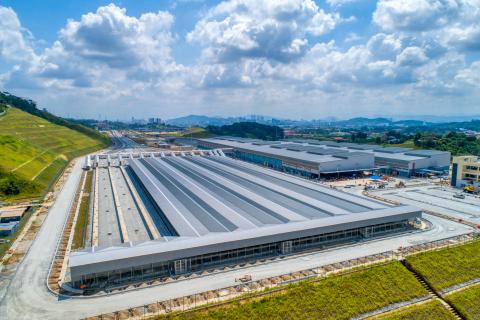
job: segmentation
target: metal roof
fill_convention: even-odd
[[[319,164],[329,162],[342,161],[347,158],[341,158],[333,156],[334,154],[342,152],[354,152],[347,149],[343,149],[324,148],[320,145],[313,145],[293,143],[284,143],[272,145],[253,145],[252,140],[244,139],[240,142],[240,141],[229,139],[222,139],[212,138],[208,139],[202,139],[200,140],[228,147],[246,150],[251,152],[260,153],[267,156],[289,158],[298,161],[305,161],[310,163]],[[372,157],[372,164],[373,162],[373,155]]]
[[[350,158],[361,157],[369,156],[370,154],[369,153],[361,152],[345,152],[343,153],[337,153],[333,155],[334,157],[348,159]]]
[[[255,141],[251,144],[258,145],[274,145],[282,143],[279,141],[264,141],[260,140],[262,141]]]
[[[258,228],[267,225],[283,224],[296,221],[314,220],[331,216],[349,214],[384,208],[385,204],[327,188],[314,183],[284,175],[236,160],[220,156],[182,156],[174,157],[130,159],[129,164],[133,171],[180,236],[201,236],[209,233],[228,232],[243,229]]]
[[[341,161],[342,157],[336,157],[333,155],[349,152],[353,153],[360,150],[363,153],[371,154],[377,159],[410,162],[444,154],[448,156],[450,152],[434,150],[412,150],[411,148],[393,147],[383,147],[378,145],[347,143],[340,143],[333,141],[298,140],[280,141],[280,144],[261,146],[253,146],[251,142],[256,140],[244,138],[240,138],[242,142],[240,143],[234,139],[225,140],[221,139],[202,139],[202,140],[225,145],[226,147],[241,148],[245,150],[249,150],[266,155],[286,157],[317,163],[336,161]],[[309,154],[316,157],[309,157],[304,155]],[[347,157],[342,155],[344,161]]]
[[[405,220],[421,216],[421,210],[411,206],[394,206],[338,190],[332,189],[310,181],[241,161],[218,155],[205,156],[184,154],[179,156],[138,158],[131,157],[128,161],[137,185],[141,184],[178,235],[139,243],[127,243],[106,248],[97,247],[71,253],[69,261],[72,279],[85,274],[179,259],[193,256],[304,237],[379,224]]]
[[[444,151],[434,150],[425,150],[421,149],[423,150],[414,150],[407,152],[405,152],[405,155],[417,156],[428,157],[435,155],[438,155],[448,153]]]
[[[388,153],[404,153],[413,149],[410,148],[394,147],[381,147],[373,150],[377,152]]]
[[[372,150],[381,148],[383,147],[379,145],[363,144],[357,144],[349,147],[350,149],[361,150]]]

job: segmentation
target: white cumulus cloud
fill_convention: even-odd
[[[128,94],[144,85],[156,85],[167,76],[172,76],[183,67],[176,64],[171,55],[171,45],[173,38],[170,30],[174,20],[173,16],[167,12],[145,13],[137,17],[127,15],[126,10],[112,4],[98,8],[95,12],[85,14],[78,20],[69,20],[59,32],[58,38],[51,47],[47,47],[38,55],[38,59],[25,64],[12,71],[7,81],[10,87],[23,86],[26,78],[30,78],[29,86],[36,80],[39,86],[49,86],[63,89],[74,88],[89,88],[99,94]]]
[[[27,31],[23,29],[19,20],[15,12],[10,8],[0,6],[0,58],[15,61],[27,60],[35,58],[35,55],[25,36],[28,36]]]
[[[408,31],[419,31],[432,29],[444,26],[454,19],[458,14],[459,6],[459,1],[455,0],[380,0],[377,4],[377,8],[373,15],[373,21],[383,29],[387,31],[405,30]]]
[[[187,35],[187,41],[192,42],[198,42],[207,47],[204,56],[212,60],[223,61],[230,61],[242,58],[265,58],[283,62],[288,62],[300,57],[306,52],[309,45],[305,35],[319,36],[327,33],[334,29],[341,19],[339,15],[334,13],[326,13],[316,5],[313,0],[231,0],[223,2],[211,9],[196,25],[193,31]]]

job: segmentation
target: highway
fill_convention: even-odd
[[[133,151],[134,149],[138,149],[145,148],[145,146],[141,145],[127,137],[122,135],[121,133],[115,130],[113,131],[112,131],[110,136],[113,144],[111,148],[112,149],[106,152],[109,153],[115,153],[120,151],[123,152]]]
[[[334,249],[286,259],[280,259],[272,263],[234,270],[218,274],[182,281],[106,296],[79,298],[60,298],[50,293],[46,286],[46,280],[51,260],[77,186],[81,175],[81,160],[77,163],[49,213],[30,250],[18,268],[9,285],[5,290],[5,294],[0,303],[0,313],[3,319],[76,319],[101,313],[111,312],[161,300],[168,299],[234,285],[234,279],[242,276],[246,273],[250,273],[254,280],[278,275],[382,252],[400,247],[464,234],[473,231],[470,227],[435,217],[427,216],[433,225],[432,229],[425,232],[413,233],[407,235],[362,242],[357,245]]]

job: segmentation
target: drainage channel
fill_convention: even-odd
[[[447,310],[452,313],[455,318],[460,320],[464,320],[467,319],[463,317],[458,311],[455,307],[450,304],[431,286],[422,275],[417,272],[408,262],[407,260],[403,259],[400,262],[404,265],[407,270],[410,271],[417,280],[429,293],[432,297],[434,297],[438,298],[440,302],[444,305]]]

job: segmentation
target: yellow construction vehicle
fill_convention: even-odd
[[[475,193],[476,191],[476,189],[474,185],[466,185],[465,187],[464,185],[463,191],[469,193]]]

